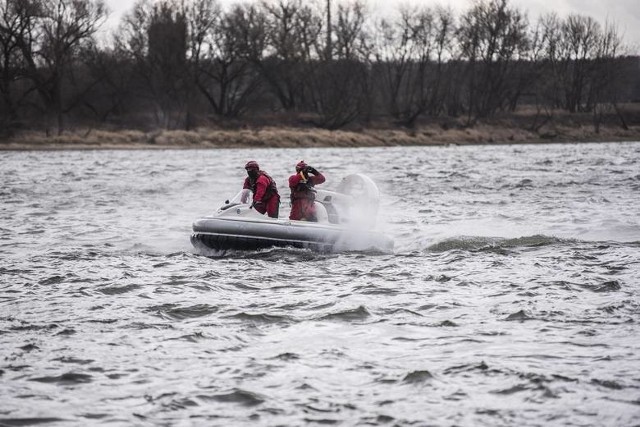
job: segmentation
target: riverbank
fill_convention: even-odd
[[[590,125],[568,123],[534,131],[520,127],[501,124],[479,124],[472,127],[450,127],[439,124],[425,125],[412,129],[383,129],[339,130],[333,131],[315,128],[275,127],[264,127],[232,129],[199,128],[191,131],[167,130],[148,132],[133,130],[108,131],[79,129],[65,132],[62,136],[47,136],[42,132],[23,132],[0,142],[0,150],[57,150],[80,149],[188,149],[332,147],[414,146],[445,145],[542,143],[640,141],[640,126],[634,125],[624,129],[618,125],[601,125],[598,132]]]

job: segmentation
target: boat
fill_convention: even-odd
[[[370,178],[362,174],[351,174],[342,179],[335,191],[316,189],[315,204],[318,222],[289,220],[288,218],[271,218],[259,213],[251,206],[252,196],[251,191],[245,188],[212,214],[195,220],[191,240],[194,247],[212,249],[217,251],[234,250],[255,250],[273,247],[286,247],[305,248],[325,252],[369,250],[388,252],[393,251],[393,240],[374,229],[379,205],[379,190]]]

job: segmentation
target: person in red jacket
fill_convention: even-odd
[[[265,172],[260,169],[258,163],[252,160],[248,162],[245,166],[248,175],[244,182],[243,189],[250,189],[253,193],[253,201],[252,205],[259,213],[263,214],[266,212],[269,217],[276,218],[278,217],[280,198],[275,181]]]
[[[291,212],[289,218],[293,220],[317,221],[317,216],[314,204],[315,198],[315,193],[314,186],[325,182],[325,177],[314,168],[308,165],[304,161],[300,161],[296,166],[296,174],[289,177],[289,185],[291,192]]]

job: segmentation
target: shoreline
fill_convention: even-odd
[[[537,132],[515,127],[480,124],[473,127],[445,129],[438,125],[424,126],[414,129],[389,129],[337,130],[333,131],[313,128],[271,127],[231,130],[200,128],[192,131],[170,130],[147,132],[132,130],[107,131],[101,130],[70,131],[60,136],[47,136],[41,132],[24,132],[6,140],[0,140],[0,151],[110,150],[218,149],[291,148],[335,147],[340,148],[408,146],[485,145],[626,142],[640,142],[640,126],[632,126],[627,131],[618,126],[602,126],[597,134],[590,125],[557,126],[552,129]]]

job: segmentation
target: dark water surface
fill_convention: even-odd
[[[525,146],[270,150],[0,152],[0,425],[190,425],[549,426],[640,426],[640,143]],[[285,180],[300,158],[326,173],[328,189],[347,173],[364,172],[377,181],[383,196],[379,227],[396,240],[394,253],[362,252],[319,254],[305,250],[277,249],[206,257],[193,251],[188,240],[193,219],[209,213],[240,188],[247,159],[257,159],[276,179],[286,199]]]

